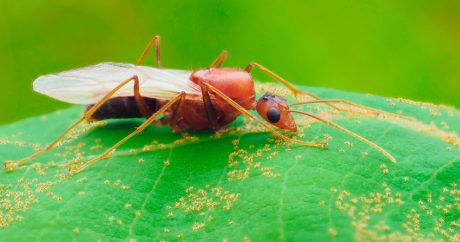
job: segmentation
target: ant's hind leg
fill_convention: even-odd
[[[124,81],[104,96],[99,102],[94,105],[86,112],[84,116],[70,126],[60,135],[56,139],[56,140],[51,143],[43,149],[29,156],[17,161],[6,161],[4,164],[6,170],[11,171],[18,166],[23,164],[49,151],[53,148],[59,145],[60,141],[70,132],[77,126],[85,121],[89,121],[94,113],[105,103],[120,89],[128,83],[134,80],[134,87],[139,86],[139,81],[137,76],[134,76]]]
[[[133,91],[136,104],[141,114],[146,118],[148,118],[152,112],[148,106],[145,102],[140,93],[140,86],[139,81],[137,76],[135,76],[133,77],[134,83]]]
[[[224,49],[214,61],[211,65],[210,68],[220,68],[225,60],[228,56],[228,51],[225,50]]]
[[[158,35],[156,36],[154,36],[149,42],[140,56],[136,62],[135,65],[141,65],[144,61],[148,53],[153,45],[156,45],[156,67],[159,68],[160,68],[160,36]]]
[[[107,158],[114,150],[131,138],[137,134],[142,132],[145,128],[155,121],[159,116],[163,114],[174,104],[179,101],[179,109],[182,104],[185,97],[185,93],[183,92],[176,96],[168,102],[156,112],[152,115],[134,131],[118,142],[110,148],[106,150],[103,154],[95,158],[88,161],[79,167],[73,170],[78,173],[82,171],[97,161]],[[72,172],[74,167],[70,168]]]

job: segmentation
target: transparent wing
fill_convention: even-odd
[[[38,92],[62,101],[77,104],[94,104],[100,100],[110,91],[125,80],[135,75],[139,76],[140,86],[140,92],[142,96],[147,97],[168,100],[172,99],[177,93],[184,92],[190,94],[201,95],[200,87],[188,79],[191,73],[191,71],[161,69],[144,66],[137,66],[130,64],[106,62],[90,66],[63,72],[42,76],[36,79],[33,84],[34,90]],[[129,83],[117,92],[113,97],[122,96],[133,96],[133,83]]]

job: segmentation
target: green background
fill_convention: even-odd
[[[460,1],[188,1],[52,1],[12,1],[0,0],[0,74],[1,103],[0,124],[66,107],[67,105],[33,92],[30,84],[37,76],[105,61],[134,62],[150,38],[157,34],[162,35],[162,62],[165,67],[181,69],[195,69],[207,66],[223,48],[231,51],[227,65],[243,67],[251,61],[258,61],[294,83],[312,86],[319,86],[454,105],[460,107],[458,93],[460,86]],[[257,73],[255,77],[264,81],[269,79]],[[151,58],[147,64],[154,64]]]

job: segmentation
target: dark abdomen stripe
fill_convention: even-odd
[[[118,97],[110,99],[104,104],[95,112],[91,118],[93,120],[117,119],[130,118],[140,117],[144,117],[140,112],[134,97],[130,96],[131,97]],[[143,98],[144,102],[148,106],[149,110],[149,115],[153,114],[158,108],[158,100],[150,98]],[[92,107],[95,105],[93,104],[86,107],[85,113]]]

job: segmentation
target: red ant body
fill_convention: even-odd
[[[188,92],[188,88],[175,90],[175,94],[161,100],[157,94],[150,96],[141,95],[141,84],[139,75],[134,75],[121,82],[115,82],[116,86],[105,94],[101,99],[88,105],[84,116],[72,125],[53,142],[44,149],[30,156],[18,161],[7,161],[4,166],[10,170],[48,151],[59,143],[62,138],[71,130],[84,121],[117,118],[145,117],[146,121],[133,132],[110,148],[100,156],[88,161],[74,171],[80,172],[98,160],[106,158],[119,146],[133,136],[141,132],[150,124],[169,125],[176,131],[187,129],[193,130],[218,129],[234,121],[238,116],[242,114],[258,122],[279,138],[300,144],[315,147],[326,147],[326,142],[309,142],[291,139],[275,130],[272,126],[293,132],[297,131],[296,123],[291,113],[300,113],[311,117],[349,134],[373,147],[394,162],[395,160],[388,152],[372,142],[338,125],[313,114],[296,110],[290,110],[290,106],[313,103],[324,103],[336,109],[339,109],[330,103],[340,103],[359,107],[374,113],[382,112],[342,100],[322,100],[312,94],[301,91],[293,85],[258,63],[251,63],[244,69],[220,67],[228,55],[224,50],[209,68],[193,71],[189,77],[190,85],[196,85],[202,93]],[[49,84],[66,83],[62,80],[81,78],[93,79],[90,74],[102,68],[111,68],[119,72],[121,68],[138,73],[146,71],[159,75],[165,70],[169,76],[176,72],[169,70],[160,69],[160,39],[157,35],[149,43],[134,66],[125,67],[120,64],[101,64],[76,72],[77,77],[64,72],[51,76],[45,76],[41,78],[48,85],[38,91],[46,94]],[[314,101],[296,103],[289,105],[284,98],[271,93],[266,93],[257,102],[253,79],[249,72],[255,67],[259,69],[288,88],[296,95],[302,94],[311,97]],[[155,43],[157,68],[146,67],[141,65],[150,49]],[[129,83],[134,83],[132,94],[119,97],[114,95]],[[256,109],[259,114],[266,122],[260,120],[247,110]],[[37,81],[36,90],[40,88],[40,77]],[[68,86],[60,89],[74,91]],[[162,114],[165,114],[163,119],[157,120]],[[53,95],[60,96],[60,92]]]

